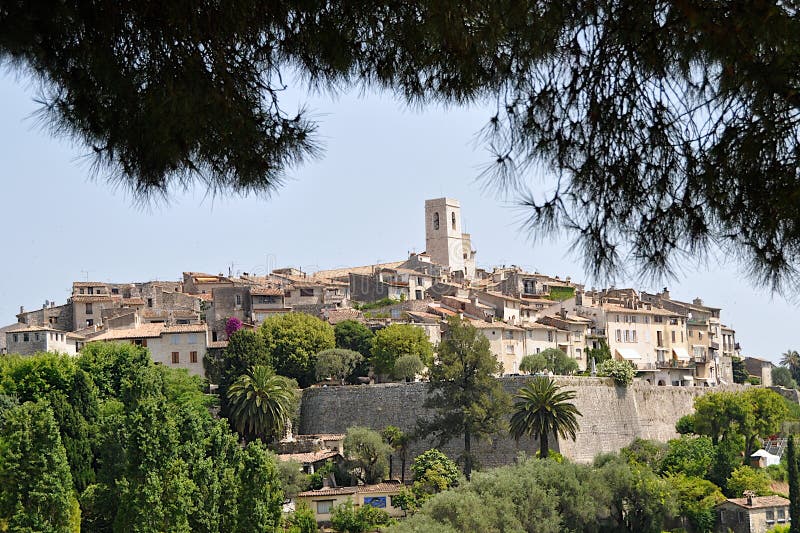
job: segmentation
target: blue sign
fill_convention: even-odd
[[[376,508],[386,508],[386,499],[385,495],[380,497],[364,497],[364,505],[369,505]]]

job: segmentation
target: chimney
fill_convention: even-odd
[[[702,306],[703,304],[703,300],[700,298],[698,297],[693,300],[693,304],[697,306]]]
[[[24,313],[24,306],[20,306],[20,314]]]
[[[667,287],[664,287],[662,291],[661,297],[665,299],[670,299],[670,293]]]
[[[566,319],[567,313],[566,309],[562,308],[561,308],[559,313],[562,319]]]

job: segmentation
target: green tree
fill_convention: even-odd
[[[301,501],[296,504],[295,510],[287,520],[289,527],[286,533],[317,533],[319,529],[317,525],[315,514],[308,504],[303,501]]]
[[[598,365],[607,360],[612,359],[612,355],[608,343],[604,340],[600,340],[598,348],[592,348],[587,351],[587,361],[595,360],[595,364]]]
[[[722,439],[726,438],[730,433],[738,432],[746,422],[748,414],[748,405],[743,396],[732,392],[720,392],[718,393],[710,393],[697,397],[694,401],[694,430],[697,434],[709,436],[715,445]]]
[[[358,352],[364,357],[347,380],[353,384],[358,384],[358,378],[369,376],[370,368],[370,362],[374,338],[374,333],[370,329],[360,322],[353,320],[345,320],[334,325],[334,331],[337,348],[348,349]]]
[[[286,498],[294,498],[298,493],[308,489],[309,485],[309,476],[303,472],[302,466],[299,462],[292,460],[286,461],[280,460],[277,464],[278,471],[281,481],[282,490]]]
[[[539,373],[546,369],[548,364],[546,358],[541,354],[530,354],[523,357],[519,365],[519,370],[530,374]]]
[[[335,348],[322,351],[317,356],[315,372],[316,378],[319,380],[335,377],[343,386],[346,380],[363,360],[363,356],[358,352],[346,349]]]
[[[353,504],[352,500],[347,501],[334,507],[331,516],[331,521],[334,531],[345,533],[365,533],[369,531],[374,531],[376,527],[386,525],[391,522],[387,512],[369,505],[363,505],[357,508]]]
[[[796,350],[789,349],[781,355],[780,366],[787,368],[796,382],[800,379],[800,353]]]
[[[276,376],[269,366],[257,365],[247,374],[243,375],[232,384],[227,392],[230,405],[231,418],[236,429],[246,440],[257,438],[265,442],[281,437],[294,410],[296,398],[292,381],[282,376]]]
[[[705,436],[695,437],[682,436],[678,439],[673,439],[668,442],[668,449],[660,465],[660,473],[665,474],[683,474],[690,477],[705,478],[709,472],[715,457],[715,448],[710,438]]]
[[[575,398],[575,391],[564,391],[551,379],[543,377],[537,377],[530,383],[522,387],[515,396],[514,410],[511,418],[510,427],[511,434],[517,441],[524,436],[530,436],[539,440],[540,448],[539,457],[544,458],[549,458],[549,445],[548,440],[550,436],[556,437],[576,439],[579,426],[577,419],[581,414],[570,400]]]
[[[105,398],[111,397],[119,398],[122,387],[122,381],[138,369],[152,364],[149,353],[146,349],[129,344],[98,342],[90,342],[84,346],[76,361],[77,365],[89,375],[96,386],[100,397]]]
[[[758,440],[779,433],[782,424],[788,416],[788,409],[782,397],[775,392],[768,389],[758,388],[751,388],[741,394],[747,405],[746,416],[740,430],[746,439],[745,446],[745,458],[749,456],[758,449]]]
[[[790,528],[790,533],[800,533],[800,477],[798,469],[798,459],[795,435],[790,435],[788,439],[788,445],[786,453],[786,457],[788,472],[789,496],[790,504],[789,508]]]
[[[256,441],[248,444],[244,451],[241,469],[238,475],[240,480],[239,499],[238,531],[245,532],[271,533],[277,530],[281,524],[282,508],[284,497],[281,487],[281,482],[276,463],[276,458],[264,445]]]
[[[620,450],[620,455],[628,461],[648,466],[652,471],[659,471],[663,460],[667,453],[668,446],[664,443],[656,441],[637,438],[628,446]]]
[[[391,324],[377,332],[374,339],[371,360],[376,372],[387,375],[391,373],[398,358],[404,355],[416,355],[427,366],[431,365],[433,358],[433,347],[422,328],[408,324]]]
[[[431,449],[417,456],[412,463],[411,469],[413,473],[414,481],[410,489],[403,488],[400,495],[395,497],[400,507],[406,511],[413,512],[417,510],[434,495],[452,488],[458,485],[461,475],[457,464],[437,449]]]
[[[301,387],[305,387],[313,383],[316,363],[318,353],[335,347],[335,340],[333,327],[318,318],[302,313],[289,313],[272,316],[266,319],[262,325],[260,331],[264,338],[268,351],[271,355],[275,370],[278,374],[295,379]]]
[[[597,376],[605,376],[613,378],[615,382],[618,386],[626,386],[632,383],[637,371],[629,361],[619,361],[612,359],[607,359],[597,366]]]
[[[732,367],[733,379],[735,383],[739,384],[743,384],[748,381],[749,375],[746,369],[743,361],[740,357],[736,356],[732,356]]]
[[[392,447],[394,453],[389,456],[389,479],[394,479],[393,474],[393,460],[395,453],[399,456],[401,463],[400,473],[401,479],[401,483],[405,485],[405,470],[408,453],[408,448],[411,441],[411,436],[407,434],[395,426],[389,425],[381,433],[381,437],[388,445]]]
[[[430,394],[425,402],[424,406],[435,410],[436,414],[432,419],[421,422],[420,433],[438,437],[441,446],[452,438],[462,437],[464,441],[463,463],[465,476],[470,479],[473,464],[472,439],[488,438],[504,428],[505,424],[504,415],[508,412],[510,401],[500,383],[494,376],[502,373],[502,366],[491,352],[488,339],[470,323],[457,317],[451,317],[448,321],[447,332],[439,347],[438,358],[430,369]]]
[[[41,531],[71,533],[79,529],[79,512],[65,450],[62,445],[58,428],[51,409],[46,401],[28,402],[4,411],[0,438],[0,524],[5,523],[9,531]]]
[[[334,329],[336,348],[352,350],[361,353],[365,358],[369,358],[371,355],[374,337],[374,333],[366,326],[362,323],[354,320],[346,320],[335,324]]]
[[[740,435],[732,434],[723,439],[715,446],[715,456],[708,479],[723,489],[726,494],[731,494],[727,487],[727,482],[733,471],[743,463],[742,458],[744,446],[744,440]]]
[[[797,389],[797,383],[790,368],[777,366],[772,368],[771,373],[772,383],[775,385],[791,389]]]
[[[566,353],[559,349],[555,348],[548,348],[544,350],[540,354],[547,362],[547,368],[555,374],[560,375],[566,375],[575,373],[578,369],[577,361],[569,357]]]
[[[225,349],[221,353],[221,360],[216,363],[219,375],[218,392],[220,399],[221,411],[223,415],[229,415],[228,394],[228,388],[241,376],[247,373],[251,368],[261,365],[270,365],[271,358],[263,338],[258,332],[246,329],[240,329],[232,334]]]
[[[391,374],[397,379],[401,379],[410,382],[419,374],[424,370],[424,365],[417,354],[407,354],[399,357],[395,360],[394,367]]]
[[[343,443],[345,455],[349,463],[352,475],[365,484],[377,483],[385,479],[388,473],[388,458],[393,452],[393,447],[384,442],[380,434],[375,431],[365,427],[354,426],[348,429]]]
[[[713,531],[716,519],[715,506],[726,499],[718,487],[709,481],[701,478],[688,476],[682,473],[677,473],[666,478],[672,496],[677,504],[677,512],[679,516],[687,521],[692,531],[700,533],[709,533]]]
[[[736,497],[742,497],[744,491],[749,490],[754,492],[759,496],[763,496],[771,494],[771,483],[769,478],[763,471],[755,469],[747,465],[743,465],[736,468],[731,474],[726,483],[728,493]]]

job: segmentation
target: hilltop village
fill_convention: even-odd
[[[633,363],[641,380],[658,386],[714,386],[733,383],[732,360],[740,351],[734,330],[722,322],[720,308],[707,305],[698,297],[689,302],[673,299],[668,289],[652,294],[631,288],[588,289],[567,277],[526,271],[514,265],[486,269],[476,268],[476,254],[470,235],[462,232],[462,212],[458,200],[442,198],[425,201],[425,250],[398,261],[307,273],[295,268],[278,268],[263,276],[184,272],[180,280],[121,283],[75,281],[65,304],[48,301],[34,311],[21,307],[16,323],[0,328],[0,353],[29,354],[46,351],[77,353],[90,341],[127,342],[147,347],[156,362],[204,375],[204,359],[210,351],[222,349],[227,345],[226,324],[233,316],[246,327],[256,327],[272,314],[307,313],[333,324],[346,320],[360,321],[374,331],[399,322],[420,327],[435,346],[446,332],[446,319],[456,314],[468,320],[486,336],[506,375],[519,374],[522,358],[556,347],[575,360],[580,371],[592,370],[591,351],[607,347],[612,358]]]

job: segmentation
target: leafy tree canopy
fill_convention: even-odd
[[[328,323],[310,315],[302,313],[288,313],[269,317],[263,323],[260,330],[272,359],[272,363],[277,373],[297,380],[301,387],[305,387],[313,383],[318,352],[336,347],[333,327]]]
[[[408,324],[392,324],[376,332],[373,345],[372,356],[372,363],[377,373],[389,374],[393,371],[395,362],[398,358],[404,355],[416,355],[427,367],[432,363],[433,355],[433,347],[422,328]]]
[[[424,370],[424,365],[418,355],[414,354],[401,355],[396,359],[392,373],[396,379],[403,379],[407,381],[411,381]]]
[[[304,112],[286,112],[279,99],[291,71],[312,86],[337,90],[355,85],[390,90],[412,104],[491,102],[494,108],[484,133],[492,154],[491,183],[502,189],[518,190],[530,208],[530,225],[545,233],[567,227],[576,237],[589,269],[604,274],[628,258],[643,267],[667,272],[683,259],[717,246],[743,260],[749,273],[776,286],[783,280],[796,281],[800,242],[795,194],[798,188],[798,52],[793,38],[800,28],[800,18],[793,6],[777,2],[756,3],[562,2],[557,7],[536,1],[460,2],[423,1],[410,4],[298,2],[275,5],[239,0],[229,5],[207,2],[163,11],[155,18],[145,3],[62,4],[56,9],[13,3],[0,14],[0,58],[38,79],[44,117],[54,133],[71,137],[88,148],[102,168],[143,196],[199,182],[213,191],[271,192],[289,167],[317,153],[313,125]],[[553,170],[559,179],[553,193],[543,197],[530,193],[526,180],[541,164]]]
[[[371,355],[374,333],[366,326],[360,322],[353,320],[346,320],[335,324],[334,329],[336,347],[356,351],[367,357]]]
[[[349,462],[352,474],[364,483],[377,483],[385,479],[388,473],[388,457],[393,451],[392,446],[386,443],[378,432],[368,428],[355,426],[348,429],[344,441],[345,455]]]
[[[331,378],[332,377],[344,384],[346,379],[350,376],[359,364],[363,361],[364,357],[358,352],[347,349],[334,348],[332,349],[324,350],[317,355],[315,374],[318,380]]]

